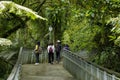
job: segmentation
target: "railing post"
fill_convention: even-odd
[[[80,79],[82,76],[82,69],[80,68],[81,69],[80,74]],[[81,66],[81,59],[79,59],[79,63]]]
[[[112,75],[112,80],[115,80],[115,75]]]
[[[105,70],[104,73],[104,80],[107,80],[107,76]]]
[[[97,68],[97,79],[99,79],[99,68]]]
[[[89,73],[85,72],[85,80],[87,80],[87,76],[88,78],[87,74]],[[87,71],[87,63],[85,61],[85,68]]]
[[[94,75],[93,74],[93,66],[91,64],[91,73],[90,71],[91,75]],[[93,80],[93,76],[92,76],[91,76],[90,80]]]

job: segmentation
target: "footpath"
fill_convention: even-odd
[[[20,80],[75,80],[77,79],[73,79],[75,78],[68,72],[63,68],[62,64],[52,64],[54,65],[46,63],[44,64],[35,65],[33,64],[28,64],[22,65],[22,68]]]

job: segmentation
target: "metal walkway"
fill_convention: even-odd
[[[109,70],[97,65],[86,60],[76,54],[66,50],[62,52],[63,59],[63,63],[59,64],[54,64],[52,65],[47,63],[47,52],[42,52],[44,53],[40,55],[40,62],[42,63],[36,66],[34,65],[35,59],[34,60],[34,55],[30,49],[23,49],[21,46],[17,62],[12,71],[7,80],[120,80],[120,74]]]
[[[64,69],[63,64],[62,62],[58,64],[54,63],[55,64],[48,64],[47,59],[47,52],[42,52],[44,53],[40,55],[40,64],[38,65],[33,64],[35,63],[35,58],[34,54],[33,54],[31,49],[25,49],[21,48],[19,53],[18,60],[12,71],[7,80],[76,80],[68,71]]]
[[[61,64],[52,64],[54,65],[50,64],[41,64],[37,65],[31,64],[26,64],[22,66],[22,68],[20,80],[75,80],[72,75],[67,72],[63,67]]]

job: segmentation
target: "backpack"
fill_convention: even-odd
[[[53,50],[51,46],[49,49],[49,53],[53,53]]]
[[[42,52],[42,48],[40,46],[38,49],[38,53],[41,54]]]
[[[37,53],[41,54],[42,50],[42,48],[40,46],[36,48],[38,49],[35,50],[35,53]]]

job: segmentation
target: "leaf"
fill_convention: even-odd
[[[115,44],[116,45],[120,47],[120,36],[118,37],[117,38],[114,42]]]
[[[112,35],[108,36],[110,38],[110,42],[111,41],[116,39],[116,36],[113,36]]]
[[[11,1],[2,1],[0,2],[1,6],[0,4],[1,9],[0,7],[0,13],[2,13],[6,10],[7,11],[6,9],[9,9],[9,13],[13,13],[19,16],[26,15],[24,16],[31,17],[29,18],[34,20],[37,19],[47,20],[47,19],[40,16],[36,14],[37,13],[28,8],[17,4]]]

